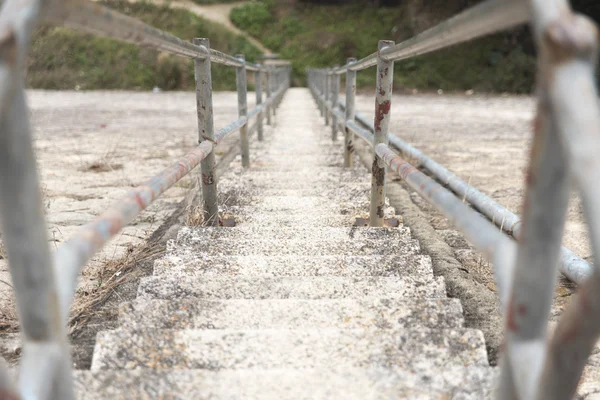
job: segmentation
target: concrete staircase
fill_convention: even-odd
[[[123,304],[120,310],[120,329],[98,333],[91,371],[80,371],[75,378],[80,399],[482,399],[492,396],[494,373],[488,364],[483,336],[480,331],[464,328],[461,304],[455,299],[447,299],[443,279],[433,276],[430,258],[419,254],[420,248],[406,227],[378,228],[352,227],[356,217],[367,214],[370,176],[364,167],[343,171],[341,144],[331,142],[306,89],[290,89],[279,111],[275,134],[267,136],[266,142],[252,144],[252,169],[245,171],[236,161],[218,184],[227,214],[236,217],[236,228],[184,228],[168,247],[167,255],[155,264],[154,275],[141,280],[136,301]]]

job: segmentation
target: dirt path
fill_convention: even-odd
[[[238,28],[230,21],[229,16],[232,9],[246,2],[244,1],[230,3],[207,5],[200,5],[196,4],[191,1],[181,0],[149,0],[152,2],[159,5],[168,4],[174,8],[184,9],[194,14],[206,19],[220,24],[232,32],[239,35],[246,37],[251,43],[257,47],[266,55],[273,54],[264,45],[243,31]],[[134,3],[140,0],[128,0],[129,2]]]

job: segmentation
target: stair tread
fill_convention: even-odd
[[[332,236],[322,235],[317,235],[318,229],[313,236],[310,230],[298,230],[298,235],[293,235],[293,231],[287,230],[288,236],[284,236],[285,232],[282,228],[282,240],[271,237],[257,237],[250,235],[245,235],[242,230],[198,230],[186,227],[181,229],[176,240],[169,242],[168,247],[169,252],[176,248],[183,252],[188,251],[202,252],[214,255],[282,255],[296,254],[301,255],[328,255],[335,254],[358,255],[379,255],[416,254],[420,252],[419,242],[411,238],[407,229],[383,228],[376,230],[361,230],[360,228],[344,230],[331,231]],[[210,232],[215,232],[216,237],[210,237]],[[333,232],[339,234],[334,237]]]
[[[283,299],[269,300],[212,300],[194,299],[172,300],[140,299],[120,304],[119,321],[124,328],[131,329],[146,327],[165,329],[268,329],[332,328],[357,328],[366,327],[389,328],[407,328],[419,326],[434,328],[460,328],[464,322],[460,302],[456,299],[406,299],[384,298],[361,298],[363,299],[311,300]]]
[[[430,256],[412,254],[404,255],[378,256],[348,256],[342,255],[314,256],[209,256],[192,252],[183,253],[180,249],[173,249],[174,253],[154,261],[154,275],[180,275],[196,276],[208,274],[215,275],[235,275],[242,276],[246,275],[279,276],[350,276],[433,276],[433,271]]]
[[[257,368],[310,368],[332,366],[365,367],[375,366],[386,367],[424,368],[430,366],[442,367],[449,364],[486,366],[488,362],[483,334],[477,330],[461,328],[443,329],[410,328],[390,329],[304,329],[300,330],[280,329],[245,330],[164,330],[148,328],[147,329],[102,331],[98,333],[91,370],[149,368],[161,369],[169,368],[207,369],[211,370]]]
[[[403,240],[408,241],[412,239],[409,229],[403,226],[394,228],[376,228],[351,226],[353,227],[312,227],[308,226],[294,227],[280,227],[256,225],[241,225],[233,227],[189,227],[183,228],[178,232],[177,239],[178,243],[184,242],[187,246],[196,243],[204,243],[208,240],[255,240],[259,241],[275,239],[282,242],[295,241],[318,241],[347,240],[356,242],[361,241],[384,241]]]
[[[498,371],[488,367],[472,366],[466,367],[449,365],[439,371],[374,368],[273,369],[225,370],[218,371],[196,370],[154,370],[142,369],[122,371],[76,371],[74,375],[75,384],[80,400],[151,399],[163,398],[176,399],[239,399],[324,400],[336,399],[353,400],[378,400],[403,398],[419,400],[424,399],[456,398],[473,400],[492,399],[493,383]]]
[[[320,299],[328,298],[333,299],[371,297],[403,297],[442,298],[446,296],[444,280],[440,277],[290,277],[254,276],[250,277],[242,276],[206,276],[190,277],[183,274],[179,276],[154,276],[141,278],[138,290],[138,297],[165,299],[177,299],[195,297],[209,299]]]

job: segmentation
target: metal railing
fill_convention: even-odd
[[[336,141],[339,128],[344,130],[344,165],[351,168],[355,134],[373,148],[373,155],[370,221],[372,226],[382,226],[386,168],[395,173],[456,225],[475,246],[493,262],[502,310],[505,316],[505,341],[500,380],[497,394],[500,399],[570,399],[574,395],[585,364],[600,334],[600,270],[560,245],[566,217],[569,175],[573,177],[581,196],[594,254],[600,254],[600,162],[597,156],[600,146],[600,112],[594,72],[597,53],[598,29],[588,18],[573,13],[567,0],[487,0],[432,28],[400,44],[381,40],[377,52],[357,61],[351,58],[343,67],[307,70],[309,86],[327,125],[331,118],[332,138]],[[537,87],[538,105],[522,220],[398,137],[389,135],[394,62],[433,51],[523,24],[530,23],[538,46],[539,66]],[[356,72],[377,65],[375,115],[373,124],[355,112]],[[549,336],[548,321],[558,269],[567,277],[580,285],[578,292],[563,314],[554,332]],[[414,158],[433,178],[426,175],[393,151],[389,144],[405,157]],[[338,101],[341,74],[346,78],[345,104]]]
[[[7,252],[21,328],[23,346],[18,385],[12,386],[5,366],[0,366],[0,398],[31,399],[74,399],[69,346],[65,328],[79,273],[92,255],[159,196],[197,166],[201,164],[204,222],[209,225],[219,225],[214,148],[228,135],[240,130],[243,167],[249,167],[249,131],[255,128],[259,140],[263,140],[263,118],[269,124],[290,82],[290,66],[280,61],[276,67],[247,63],[243,55],[231,56],[211,49],[209,39],[198,39],[188,42],[107,8],[82,0],[5,0],[0,9],[0,226]],[[24,92],[25,60],[33,29],[43,20],[194,59],[195,67],[199,146],[165,170],[129,193],[95,220],[85,226],[51,255],[49,246]],[[211,62],[236,67],[239,119],[215,132],[213,121]],[[248,112],[246,73],[254,71],[256,79],[256,107]],[[253,128],[248,127],[250,118],[257,118]],[[263,100],[263,82],[268,96]]]

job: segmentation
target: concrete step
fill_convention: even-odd
[[[418,241],[411,239],[406,228],[380,228],[376,230],[356,228],[355,236],[344,235],[345,230],[339,230],[341,237],[323,237],[315,233],[315,237],[310,236],[310,231],[302,230],[294,237],[286,237],[283,233],[281,241],[275,236],[266,236],[262,237],[237,235],[233,229],[230,234],[216,230],[220,236],[211,237],[191,228],[181,228],[177,240],[168,242],[167,250],[171,255],[178,251],[184,254],[188,252],[203,253],[210,255],[239,255],[243,256],[262,255],[266,256],[295,255],[301,256],[307,254],[317,256],[342,254],[347,255],[398,255],[417,254],[421,251]]]
[[[304,212],[308,214],[312,212],[319,211],[320,213],[327,212],[337,213],[341,210],[346,209],[363,209],[368,211],[370,206],[370,200],[368,196],[364,195],[352,198],[342,199],[337,198],[333,199],[325,196],[312,196],[308,195],[290,196],[282,196],[252,195],[251,198],[251,206],[264,211],[273,211],[296,210]],[[243,204],[235,204],[229,203],[232,206],[241,206]]]
[[[256,151],[251,150],[250,169],[257,168],[278,168],[284,170],[288,170],[300,168],[310,165],[317,167],[327,167],[344,168],[343,152],[334,152],[317,157],[305,154],[296,155],[291,155],[288,153],[269,155],[271,154],[258,155]],[[237,168],[242,168],[241,157],[239,161],[235,160],[230,164],[230,167]],[[360,161],[356,155],[354,165],[362,166]]]
[[[268,276],[344,276],[348,277],[371,276],[433,276],[433,271],[430,256],[418,255],[369,256],[276,256],[272,257],[256,256],[211,256],[199,255],[193,252],[183,254],[175,249],[175,254],[166,256],[154,262],[154,275],[169,276],[179,276],[224,275],[247,276],[257,275]]]
[[[296,227],[279,227],[255,225],[241,225],[234,227],[203,227],[183,228],[178,233],[177,242],[187,246],[191,246],[211,240],[223,240],[240,242],[251,240],[276,240],[282,242],[301,240],[308,242],[323,242],[343,240],[358,242],[367,241],[400,241],[409,242],[411,238],[410,229],[402,226],[396,228],[348,227],[323,227],[319,226],[313,227],[304,226]]]
[[[308,187],[318,185],[327,186],[348,183],[361,184],[370,186],[371,182],[370,176],[366,176],[364,172],[348,171],[337,168],[326,168],[328,171],[298,171],[294,170],[284,171],[276,169],[254,170],[241,171],[238,175],[232,171],[221,177],[220,182],[228,182],[236,184],[242,182],[249,183],[256,186],[263,186],[274,187],[272,186]]]
[[[332,201],[346,201],[369,200],[371,186],[363,183],[347,182],[342,182],[335,185],[323,186],[297,186],[294,188],[278,185],[277,187],[261,186],[257,186],[249,182],[236,182],[219,180],[218,185],[219,194],[225,199],[231,197],[238,198],[242,200],[247,196],[322,196],[328,198]]]
[[[251,277],[221,276],[206,276],[190,277],[184,275],[171,277],[157,276],[141,278],[137,297],[174,300],[187,298],[218,299],[336,299],[372,297],[401,298],[444,298],[446,294],[443,278],[421,277],[314,277],[271,277],[255,276]]]
[[[412,369],[364,368],[343,368],[258,370],[254,369],[210,371],[204,370],[156,370],[142,369],[123,371],[76,371],[74,375],[75,387],[79,400],[154,399],[193,400],[207,399],[222,400],[226,399],[265,400],[378,400],[401,399],[421,400],[440,399],[482,400],[493,399],[493,389],[497,371],[488,367],[472,366],[468,367],[449,365],[437,371],[416,371]]]
[[[414,369],[444,368],[449,365],[470,365],[487,366],[488,362],[483,335],[480,331],[469,329],[342,329],[264,330],[161,330],[157,329],[119,330],[98,332],[91,370],[151,368],[158,369],[177,368],[218,370],[223,369],[248,369],[352,367],[390,367]]]
[[[284,216],[292,214],[302,214],[308,216],[351,215],[368,215],[370,208],[370,199],[366,196],[362,196],[341,200],[332,201],[326,197],[308,196],[301,195],[299,196],[250,196],[246,200],[234,201],[230,198],[221,203],[221,212],[236,215],[280,213]],[[384,207],[384,214],[389,217],[395,216],[395,209],[387,203]],[[242,199],[245,197],[238,197],[237,198]],[[254,202],[249,202],[251,198]]]
[[[461,304],[457,299],[370,299],[317,300],[214,300],[188,299],[175,301],[138,299],[132,302],[123,303],[120,307],[119,320],[124,329],[154,328],[159,329],[288,329],[339,328],[343,329],[360,328],[413,328],[417,327],[436,328],[461,328],[464,322]]]
[[[361,207],[368,211],[370,202],[370,188],[362,188],[350,194],[344,198],[337,196],[334,190],[318,193],[316,191],[307,193],[301,190],[285,189],[269,189],[259,192],[255,190],[243,190],[238,188],[227,190],[219,184],[219,204],[221,207],[242,206],[256,206],[264,204],[269,204],[274,205],[277,200],[282,205],[286,205],[283,201],[290,201],[293,199],[301,199],[297,206],[307,206],[313,202],[313,207],[326,208],[335,206],[340,209],[348,204],[353,207]]]
[[[345,168],[337,166],[316,165],[312,163],[295,164],[295,160],[290,160],[290,162],[284,163],[280,160],[269,165],[256,165],[250,168],[245,168],[240,165],[234,165],[229,168],[224,176],[231,177],[247,177],[252,178],[258,175],[280,175],[283,170],[288,175],[296,175],[320,179],[323,178],[329,179],[334,178],[342,180],[347,179],[353,179],[366,180],[371,179],[367,169],[360,163],[357,167],[349,168]],[[340,158],[343,162],[343,155],[340,155]]]
[[[368,218],[368,210],[361,214],[355,214],[349,213],[345,215],[341,214],[315,214],[293,213],[257,212],[255,207],[240,207],[238,208],[228,208],[222,211],[221,216],[227,218],[231,218],[235,220],[237,225],[257,225],[283,227],[316,226],[343,227],[350,227],[354,225],[357,217]]]

